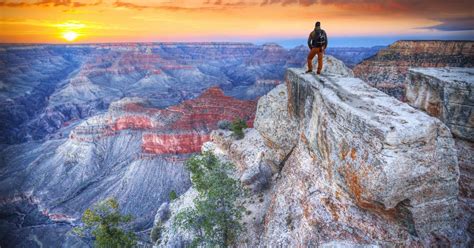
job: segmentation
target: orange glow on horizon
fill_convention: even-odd
[[[9,0],[5,3],[0,3],[0,43],[33,43],[37,42],[48,43],[62,43],[74,41],[79,37],[81,42],[88,43],[100,42],[163,41],[201,41],[224,40],[252,41],[261,38],[305,38],[317,20],[321,21],[329,36],[374,36],[381,35],[430,34],[437,31],[422,28],[442,23],[433,18],[406,12],[403,7],[397,7],[403,12],[389,11],[379,6],[369,6],[369,12],[361,7],[356,11],[346,4],[342,5],[330,4],[317,4],[306,6],[298,4],[283,5],[279,4],[263,5],[261,1],[244,1],[224,2],[220,4],[196,0],[167,1],[163,0],[137,1],[111,1],[76,0],[70,1],[48,0],[43,1],[25,0],[17,1]]]

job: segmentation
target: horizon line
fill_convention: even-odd
[[[261,44],[255,44],[258,42],[250,41],[112,41],[108,42],[70,42],[72,43],[64,42],[56,42],[58,43],[50,42],[0,42],[0,46],[9,45],[57,45],[62,46],[66,45],[68,46],[83,45],[106,44],[213,44],[211,43],[220,44],[245,44],[258,45],[275,44],[281,46],[277,41],[271,41],[265,42]],[[393,43],[401,41],[435,41],[458,42],[474,42],[474,39],[400,39],[393,42]],[[357,37],[346,37],[349,38],[359,38]],[[341,36],[337,38],[342,38]]]

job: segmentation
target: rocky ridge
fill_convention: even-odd
[[[455,142],[448,127],[440,121],[369,86],[359,79],[348,76],[352,73],[345,67],[341,71],[324,74],[320,76],[305,74],[303,69],[288,69],[285,85],[280,85],[259,100],[254,124],[255,128],[246,129],[244,140],[234,140],[228,132],[220,129],[211,133],[211,141],[204,144],[203,149],[210,150],[235,164],[237,177],[254,192],[245,202],[245,207],[251,210],[249,215],[244,217],[245,230],[238,242],[239,246],[246,247],[282,246],[331,247],[337,246],[350,247],[362,245],[376,247],[396,246],[415,247],[425,247],[435,245],[459,247],[467,246],[470,238],[467,234],[466,216],[458,198],[460,175]],[[176,202],[166,206],[171,215],[164,218],[157,214],[155,222],[164,224],[163,236],[157,247],[174,247],[184,245],[189,241],[189,234],[180,233],[172,228],[173,214],[183,207],[192,204],[193,192],[192,188]]]

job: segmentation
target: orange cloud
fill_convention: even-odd
[[[175,5],[153,5],[137,4],[129,2],[128,2],[117,1],[113,3],[113,7],[126,8],[138,10],[149,9],[161,10],[178,11],[184,10],[188,11],[193,10],[219,10],[219,8],[207,7],[186,7]]]
[[[42,1],[29,2],[31,1],[17,2],[12,2],[8,1],[0,2],[0,7],[4,6],[5,7],[20,7],[39,6],[63,6],[76,7],[97,6],[101,4],[102,4],[102,0],[97,1],[90,3],[92,2],[83,2],[67,0],[40,0]]]

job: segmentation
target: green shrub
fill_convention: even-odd
[[[241,139],[245,136],[244,135],[243,129],[248,127],[244,119],[236,118],[231,124],[231,128],[230,128],[233,133],[234,137],[236,137],[236,139]]]
[[[173,189],[169,194],[169,198],[170,202],[173,201],[178,198],[177,194]]]
[[[161,237],[162,227],[161,223],[158,224],[152,228],[150,235],[150,240],[151,238],[152,243],[156,244],[158,240],[160,240]]]
[[[241,222],[242,214],[245,209],[237,204],[237,198],[243,195],[243,190],[238,180],[231,178],[228,174],[233,168],[233,164],[221,162],[215,155],[210,152],[203,152],[202,154],[193,156],[186,162],[186,166],[191,173],[191,181],[198,194],[194,201],[194,207],[184,209],[176,215],[174,223],[177,228],[193,233],[195,238],[191,245],[195,247],[199,246],[206,247],[227,247],[233,244],[242,228]]]
[[[73,232],[83,237],[88,236],[94,238],[95,247],[113,248],[117,247],[124,248],[133,247],[136,243],[136,237],[134,233],[130,231],[125,231],[124,225],[130,222],[132,219],[132,215],[121,215],[118,202],[113,198],[109,198],[96,204],[91,208],[87,209],[84,213],[82,217],[83,226],[74,228]]]

